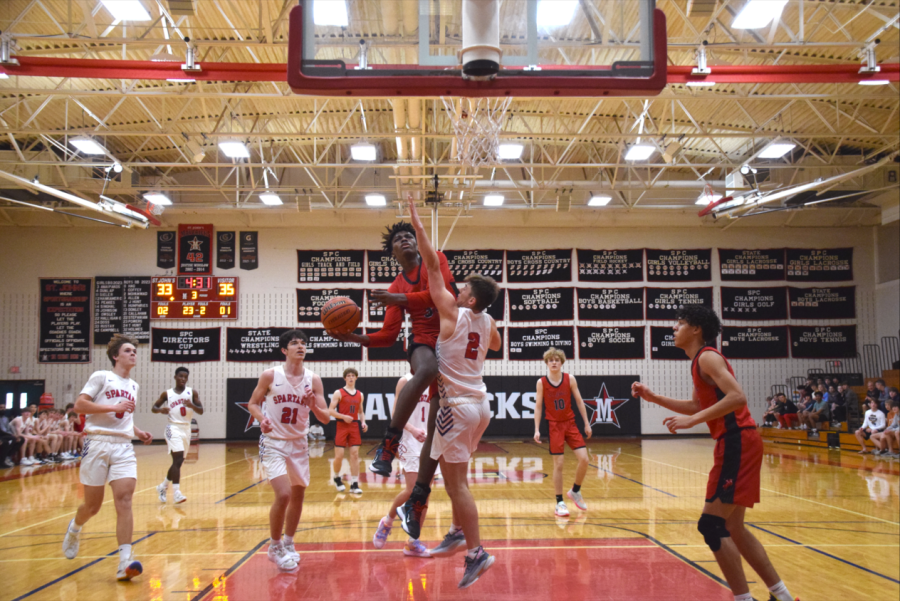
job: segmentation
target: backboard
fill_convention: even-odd
[[[304,95],[366,97],[425,97],[448,96],[477,97],[595,97],[657,93],[666,85],[666,30],[664,14],[655,8],[655,0],[300,0],[290,13],[288,81],[295,93]]]

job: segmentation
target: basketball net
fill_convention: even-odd
[[[708,206],[713,203],[718,195],[714,191],[711,185],[707,183],[704,187],[699,200],[705,201],[702,206]]]
[[[462,98],[441,97],[448,116],[453,126],[456,144],[454,159],[464,166],[475,168],[499,163],[499,151],[500,131],[507,111],[512,101],[512,97],[496,98]]]
[[[144,210],[153,215],[158,217],[158,216],[162,215],[165,209],[163,205],[152,203],[148,201],[145,201],[145,206]]]

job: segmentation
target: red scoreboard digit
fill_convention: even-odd
[[[151,319],[223,319],[234,320],[238,319],[239,278],[233,277],[199,276],[151,277]]]

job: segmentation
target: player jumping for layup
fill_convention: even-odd
[[[711,550],[731,589],[736,601],[752,601],[741,560],[742,556],[767,585],[771,595],[770,601],[792,601],[790,594],[771,563],[763,547],[744,525],[745,510],[760,501],[760,474],[763,452],[763,444],[748,410],[746,397],[727,360],[712,346],[721,330],[720,320],[713,310],[697,305],[679,307],[674,332],[674,344],[692,358],[693,395],[691,400],[676,400],[658,395],[641,383],[632,383],[632,394],[683,415],[664,419],[664,423],[672,433],[703,423],[707,424],[716,443],[714,465],[708,480],[705,505],[697,527]]]
[[[156,487],[160,502],[165,503],[168,488],[171,483],[173,490],[173,500],[175,504],[184,503],[187,499],[180,489],[180,471],[190,445],[192,413],[202,415],[204,410],[200,403],[197,391],[187,386],[190,371],[184,367],[178,367],[175,371],[175,387],[164,392],[150,410],[154,413],[166,414],[168,418],[165,437],[169,453],[172,455],[172,463],[163,482]]]
[[[440,462],[447,492],[450,497],[454,513],[463,529],[468,550],[465,560],[465,572],[457,587],[462,589],[472,585],[495,561],[481,546],[477,508],[467,482],[468,463],[490,421],[490,409],[486,387],[482,377],[484,362],[488,349],[498,350],[502,342],[494,320],[485,311],[497,298],[500,289],[492,278],[470,273],[457,299],[443,287],[431,287],[430,293],[440,316],[440,330],[436,349],[439,367],[438,380],[440,411],[436,420],[430,457]],[[426,505],[429,479],[423,481],[421,472],[408,504],[398,509],[405,531],[416,539],[419,535],[420,516]],[[441,263],[425,232],[414,203],[410,199],[408,206],[420,245],[422,258],[433,281],[440,277]],[[413,521],[406,519],[406,511],[412,502]],[[414,531],[405,530],[410,524],[414,524]],[[414,500],[423,491],[425,497]]]

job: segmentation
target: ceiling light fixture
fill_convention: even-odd
[[[610,196],[602,195],[596,195],[591,197],[588,203],[588,206],[598,207],[608,205],[612,199]]]
[[[250,157],[249,149],[247,147],[243,142],[237,141],[222,141],[218,143],[218,145],[221,151],[228,157],[233,159],[246,158]]]
[[[775,19],[780,17],[784,8],[788,0],[750,0],[738,14],[732,22],[731,27],[735,29],[759,29],[767,26]]]
[[[795,148],[797,144],[786,142],[788,143],[772,143],[763,150],[758,156],[758,158],[765,159],[775,159],[780,158]]]
[[[546,29],[568,25],[572,20],[579,3],[578,0],[539,0],[537,10],[537,22],[542,29]]]
[[[641,161],[646,160],[655,152],[656,148],[652,145],[640,144],[630,146],[625,155],[625,161]]]
[[[284,204],[277,194],[266,192],[259,195],[260,200],[264,205],[271,206],[276,206]]]
[[[511,143],[509,144],[500,144],[498,148],[498,157],[502,160],[515,160],[520,159],[524,150],[523,144]]]
[[[358,161],[375,161],[377,158],[377,150],[374,145],[367,143],[359,143],[351,146],[351,159]]]
[[[150,192],[143,195],[144,200],[152,204],[165,206],[172,205],[171,201],[168,197],[161,193],[157,192]]]
[[[366,204],[369,206],[386,206],[386,196],[379,194],[367,194],[365,197]]]
[[[116,20],[121,21],[146,21],[151,20],[151,15],[138,0],[101,0],[102,5],[109,11]]]
[[[105,148],[91,138],[81,136],[71,139],[70,142],[80,153],[91,155],[103,155],[107,152]]]
[[[504,196],[502,195],[493,194],[485,196],[483,202],[484,206],[499,206],[503,205],[504,201]]]
[[[313,7],[313,18],[315,25],[322,26],[328,26],[347,27],[349,24],[349,17],[347,4],[345,0],[314,0]]]

